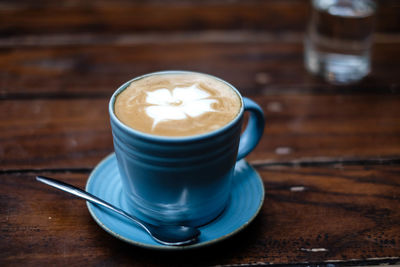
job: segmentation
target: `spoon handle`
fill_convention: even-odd
[[[103,200],[102,200],[86,191],[74,186],[58,180],[51,178],[43,176],[36,176],[36,180],[71,194],[84,199],[88,201],[107,208],[112,210],[121,215],[133,221],[139,225],[144,229],[150,234],[152,234],[148,230],[146,225],[137,219],[118,208]]]

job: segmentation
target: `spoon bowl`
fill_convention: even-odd
[[[127,218],[142,228],[156,241],[164,245],[175,246],[181,246],[191,244],[197,241],[201,231],[194,227],[178,225],[154,225],[143,221],[114,206],[107,202],[79,188],[61,181],[51,178],[37,175],[36,180],[86,200],[93,203],[107,208]]]

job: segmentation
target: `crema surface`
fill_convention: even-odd
[[[235,91],[228,85],[208,75],[193,73],[182,73],[176,74],[173,73],[169,74],[156,74],[139,79],[134,81],[116,97],[114,108],[115,114],[120,121],[126,125],[136,130],[146,133],[163,136],[188,136],[201,134],[213,131],[224,126],[235,118],[239,112],[241,107],[241,100]]]

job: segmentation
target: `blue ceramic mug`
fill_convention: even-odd
[[[109,111],[115,151],[123,186],[124,198],[130,208],[131,213],[145,221],[156,224],[174,224],[200,226],[209,222],[215,218],[223,211],[229,200],[232,178],[236,161],[242,159],[255,148],[262,135],[264,127],[264,118],[262,109],[252,100],[242,97],[236,88],[225,81],[213,76],[209,76],[226,84],[237,93],[241,101],[240,111],[236,117],[226,125],[216,130],[203,134],[184,137],[165,137],[148,134],[132,129],[121,122],[114,113],[114,104],[117,96],[134,81],[152,75],[189,73],[186,71],[166,71],[147,74],[133,79],[124,84],[113,94],[109,103]],[[244,111],[249,111],[250,115],[245,131],[241,134]]]

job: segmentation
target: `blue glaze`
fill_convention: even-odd
[[[121,86],[113,95],[110,101],[109,110],[115,151],[123,187],[123,192],[129,207],[128,210],[138,217],[146,221],[157,224],[162,223],[193,225],[197,226],[207,223],[219,215],[227,204],[231,189],[232,177],[236,160],[244,157],[253,150],[261,137],[264,126],[264,120],[261,108],[254,102],[245,98],[241,98],[242,103],[240,111],[236,118],[220,129],[204,134],[185,137],[165,137],[148,134],[137,131],[125,125],[117,119],[114,113],[114,104],[116,96],[126,88],[133,81],[150,75],[168,73],[187,73],[184,71],[168,71],[148,74],[134,79]],[[248,125],[241,139],[240,136],[244,111],[250,110],[250,117]],[[240,95],[238,91],[228,83],[215,77],[213,77],[227,84]]]
[[[243,98],[245,110],[251,112],[247,126],[246,130],[243,133],[240,139],[239,149],[237,158],[239,160],[243,158],[249,154],[256,146],[261,138],[264,128],[264,117],[263,112],[259,105],[247,98]]]
[[[181,247],[163,245],[156,242],[143,230],[125,218],[113,212],[88,202],[87,205],[90,213],[94,220],[106,231],[112,235],[122,240],[131,244],[147,248],[162,250],[180,250],[189,249],[211,245],[226,239],[241,231],[252,222],[261,209],[264,199],[265,194],[262,180],[254,169],[243,160],[237,162],[232,182],[231,197],[223,213],[210,223],[199,228],[201,232],[198,243]],[[122,185],[116,159],[115,154],[111,154],[97,165],[90,175],[86,185],[86,190],[91,193],[124,210],[128,209],[128,205],[125,198],[122,194]]]

